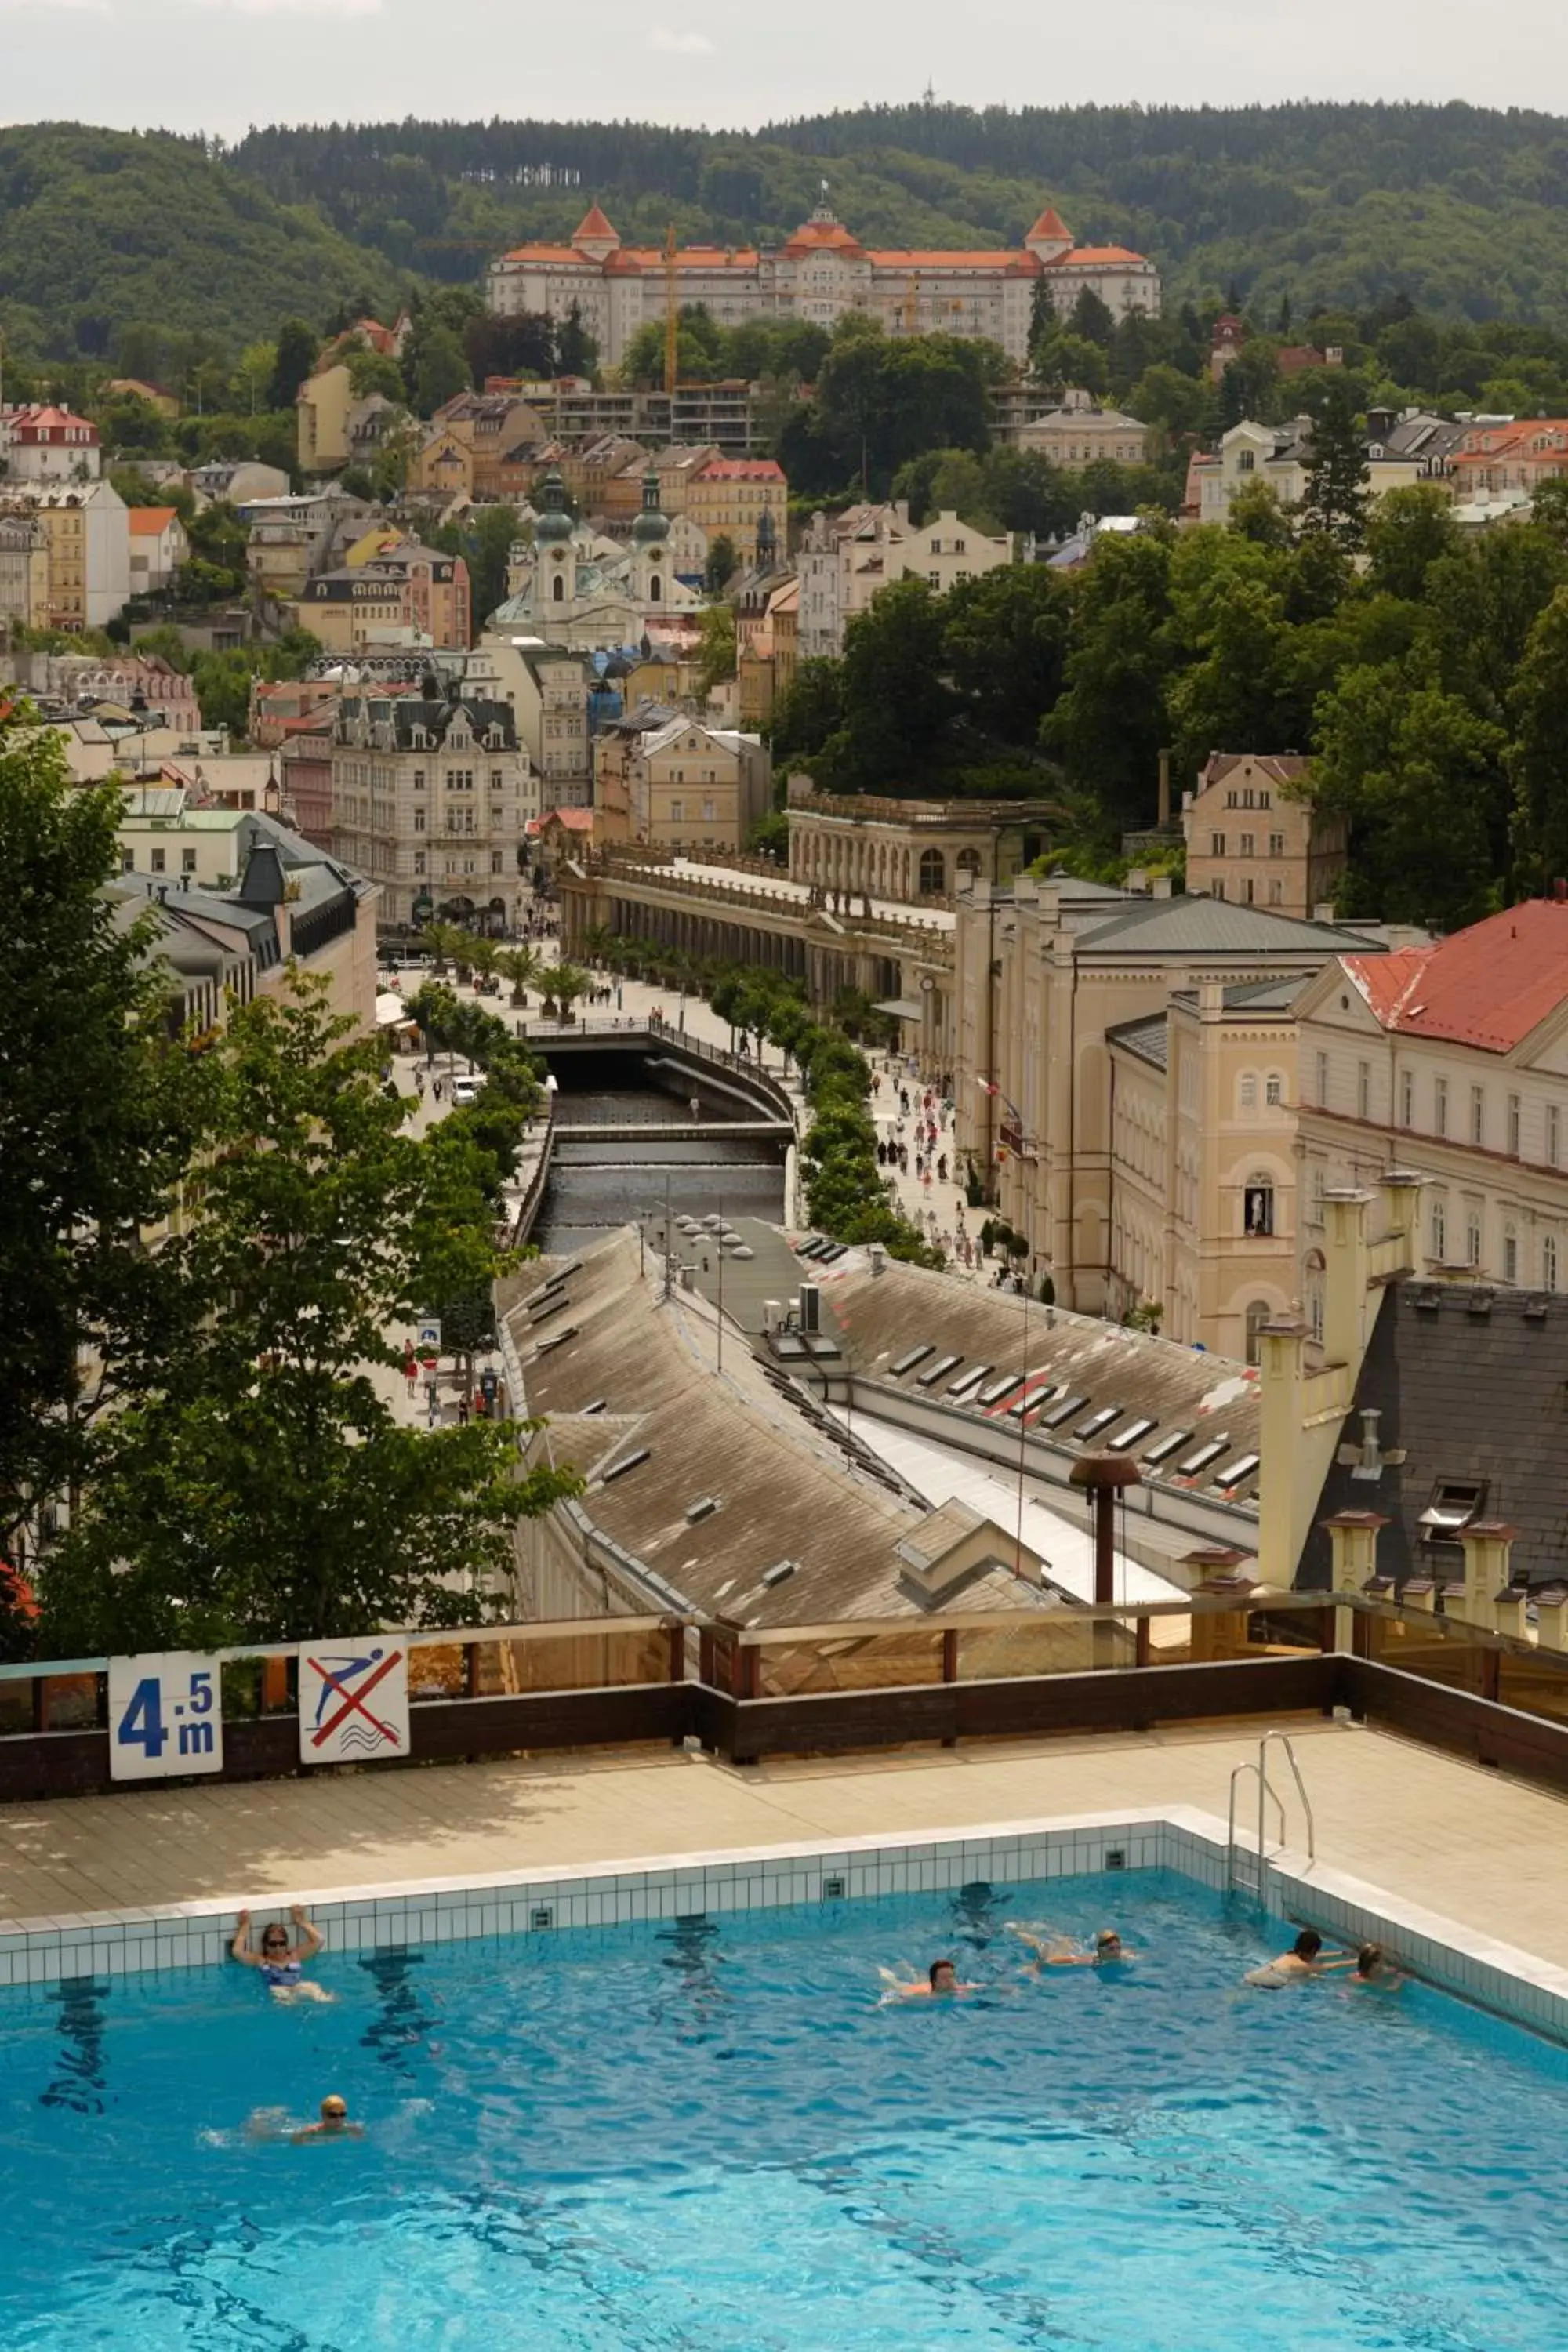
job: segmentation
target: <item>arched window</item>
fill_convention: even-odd
[[[962,850],[957,856],[956,866],[960,872],[978,876],[981,870],[981,859],[979,852],[972,847]]]
[[[1482,1248],[1482,1230],[1479,1213],[1472,1212],[1468,1220],[1467,1228],[1467,1262],[1473,1268],[1479,1268],[1481,1263]]]
[[[558,572],[552,576],[552,601],[557,604],[564,603],[565,597],[565,583],[563,575]]]
[[[648,594],[650,603],[660,601],[662,584],[660,577],[657,573],[650,576],[648,583]]]
[[[1275,1198],[1272,1180],[1265,1173],[1255,1172],[1244,1186],[1244,1234],[1251,1237],[1272,1236],[1275,1229]]]
[[[1558,1245],[1555,1236],[1549,1234],[1543,1239],[1542,1253],[1542,1287],[1549,1292],[1555,1292],[1558,1286]]]
[[[1237,1108],[1243,1114],[1255,1112],[1258,1105],[1258,1080],[1256,1072],[1247,1071],[1241,1074],[1237,1087]]]
[[[1268,1075],[1265,1084],[1265,1101],[1268,1107],[1280,1107],[1284,1100],[1284,1080],[1281,1073],[1272,1072]]]
[[[1263,1326],[1272,1319],[1272,1310],[1267,1302],[1256,1300],[1249,1304],[1246,1311],[1245,1327],[1246,1338],[1245,1360],[1254,1366],[1260,1360],[1260,1335]]]
[[[942,893],[945,888],[945,861],[942,851],[932,848],[922,853],[920,860],[919,881],[921,895]]]

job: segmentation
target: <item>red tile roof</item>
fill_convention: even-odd
[[[1046,264],[1047,268],[1070,268],[1080,266],[1098,266],[1120,264],[1146,265],[1146,257],[1119,246],[1077,247]]]
[[[1071,235],[1054,205],[1047,205],[1038,217],[1027,234],[1029,238],[1061,239],[1070,244]]]
[[[574,234],[574,243],[585,238],[596,240],[616,238],[618,243],[618,236],[596,201],[592,204]]]
[[[698,480],[732,480],[784,482],[785,478],[777,461],[770,459],[729,459],[715,457],[704,464],[694,478]]]
[[[132,535],[161,535],[177,517],[177,509],[172,506],[130,508],[128,511],[128,527]]]
[[[1510,1052],[1568,996],[1568,898],[1527,901],[1429,946],[1400,950],[1377,957],[1346,956],[1342,961],[1384,1030],[1445,1040],[1499,1053]]]

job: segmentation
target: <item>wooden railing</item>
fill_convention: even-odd
[[[1220,1595],[1202,1593],[1164,1601],[756,1628],[679,1613],[410,1633],[410,1762],[694,1739],[742,1764],[765,1756],[1093,1730],[1142,1730],[1161,1723],[1342,1708],[1452,1752],[1568,1789],[1568,1654],[1415,1611],[1342,1594]],[[25,1800],[110,1788],[107,1658],[0,1666],[0,1799]],[[300,1765],[295,1644],[265,1643],[219,1653],[225,1780],[248,1780],[338,1768]]]

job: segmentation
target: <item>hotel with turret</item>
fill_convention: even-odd
[[[863,247],[832,212],[825,184],[821,204],[779,249],[690,246],[675,252],[674,266],[680,306],[702,306],[724,327],[754,318],[793,317],[828,327],[850,310],[871,315],[891,334],[942,332],[992,340],[1020,362],[1026,354],[1036,287],[1045,281],[1059,315],[1069,311],[1083,288],[1091,288],[1118,319],[1132,311],[1158,315],[1162,292],[1155,265],[1142,256],[1117,246],[1078,246],[1054,206],[1045,208],[1018,247],[962,251],[874,249]],[[658,247],[628,247],[595,203],[567,245],[524,245],[497,258],[488,275],[489,305],[497,315],[544,314],[561,322],[575,310],[606,365],[616,365],[644,321],[664,318],[668,259]]]

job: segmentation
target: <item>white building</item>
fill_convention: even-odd
[[[383,694],[372,690],[346,693],[340,705],[332,751],[332,826],[334,851],[383,889],[385,922],[412,925],[433,913],[500,931],[515,925],[526,863],[527,824],[538,814],[538,791],[510,708],[454,689],[441,697]]]
[[[679,577],[669,542],[669,521],[658,506],[658,478],[651,469],[644,476],[642,509],[633,520],[629,545],[624,549],[569,517],[561,475],[552,472],[542,484],[533,539],[515,542],[509,565],[509,596],[489,618],[489,626],[496,635],[533,635],[580,652],[613,651],[639,642],[650,621],[670,611],[691,611],[701,598]]]
[[[950,509],[919,529],[910,523],[906,500],[889,504],[858,503],[836,515],[815,513],[802,538],[795,563],[800,583],[798,657],[840,655],[848,621],[869,605],[877,592],[890,582],[913,574],[940,593],[944,593],[963,578],[989,572],[1013,560],[1012,540],[1005,534],[994,537],[966,523]]]
[[[1119,318],[1133,311],[1157,316],[1161,306],[1160,275],[1148,258],[1120,247],[1078,247],[1053,206],[1042,212],[1018,247],[960,251],[867,248],[836,218],[825,186],[817,207],[778,250],[695,246],[679,249],[672,259],[681,305],[702,305],[723,326],[759,317],[795,317],[829,327],[848,311],[867,312],[892,334],[942,332],[994,341],[1016,361],[1026,358],[1036,289],[1044,281],[1058,316],[1069,312],[1080,291],[1090,288]],[[497,258],[489,274],[489,305],[497,314],[542,313],[560,322],[575,313],[597,342],[603,362],[616,366],[643,323],[664,319],[668,261],[660,248],[627,247],[595,203],[566,245],[526,244]]]
[[[97,479],[100,474],[101,456],[98,426],[68,410],[52,404],[29,404],[5,411],[0,418],[0,457],[12,481],[47,483]]]

